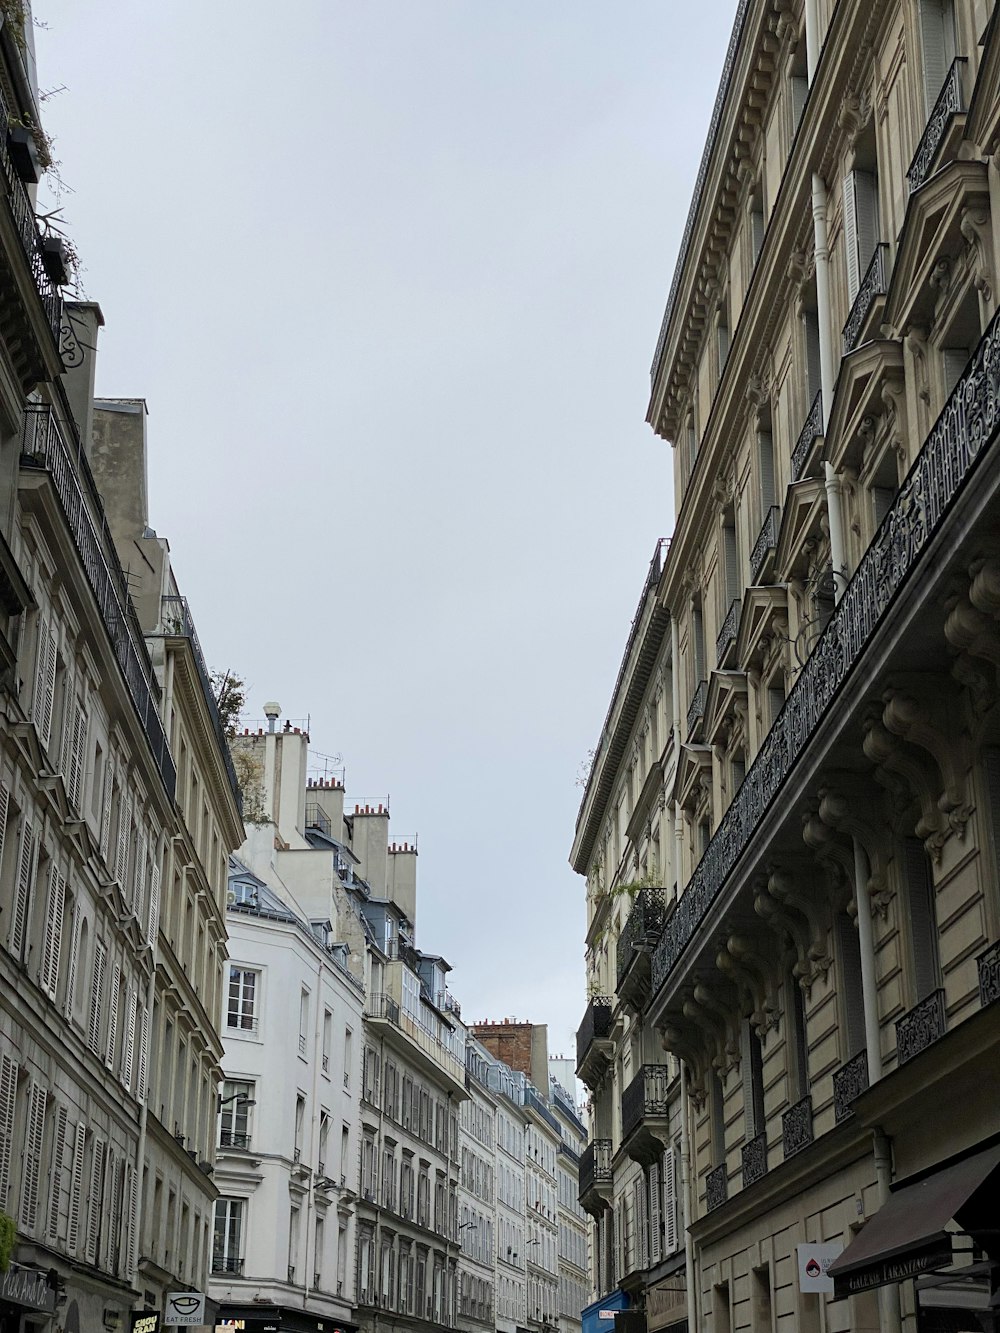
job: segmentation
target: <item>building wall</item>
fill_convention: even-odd
[[[459,1122],[460,1174],[458,1194],[460,1247],[458,1326],[463,1329],[494,1328],[494,1288],[497,1250],[496,1103],[487,1086],[476,1078],[470,1069],[468,1084],[470,1098],[461,1105]]]

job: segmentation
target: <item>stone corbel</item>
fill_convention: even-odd
[[[755,912],[785,947],[789,941],[797,957],[792,969],[808,995],[814,976],[813,968],[809,955],[811,941],[808,922],[799,911],[790,910],[773,895],[768,881],[759,883],[754,901]]]
[[[716,967],[733,982],[736,988],[747,995],[752,1005],[751,1020],[760,1038],[764,1041],[768,1032],[778,1027],[780,1012],[776,993],[771,981],[768,966],[768,951],[762,942],[744,933],[735,933],[726,939],[716,958]]]
[[[969,567],[971,581],[969,591],[970,600],[975,607],[984,613],[1000,620],[1000,557],[992,553],[978,556]]]
[[[724,1076],[732,1066],[732,1057],[734,1044],[728,1030],[728,1025],[717,1013],[704,1007],[692,991],[682,1002],[682,1011],[685,1018],[701,1032],[711,1065],[719,1073]]]
[[[913,363],[917,394],[918,398],[925,404],[929,404],[931,395],[927,353],[927,330],[911,327],[905,332],[903,340],[904,346]]]
[[[973,284],[986,303],[992,303],[994,288],[993,266],[991,255],[992,243],[989,214],[986,210],[969,207],[964,210],[960,219],[960,231],[969,248]]]
[[[797,911],[808,923],[809,939],[807,956],[811,969],[811,980],[820,974],[825,978],[833,961],[829,948],[829,938],[826,918],[826,905],[823,898],[800,888],[792,871],[783,867],[775,867],[768,878],[768,890],[772,897],[788,909]]]
[[[880,715],[869,713],[863,720],[863,748],[866,755],[875,765],[875,779],[895,795],[900,813],[915,799],[920,811],[914,833],[924,841],[927,852],[939,863],[943,846],[951,831],[936,802],[940,786],[939,776],[935,766],[914,747],[887,729]]]
[[[887,866],[891,848],[881,825],[866,817],[863,811],[877,811],[877,804],[872,798],[872,792],[861,793],[856,774],[833,775],[828,784],[820,788],[818,814],[825,824],[857,840],[865,851],[869,867],[868,893],[873,913],[877,912],[884,920],[892,896],[887,875]],[[848,874],[850,883],[854,878],[853,856]]]
[[[961,839],[974,808],[969,799],[966,778],[969,756],[964,736],[956,736],[948,698],[941,699],[940,682],[909,678],[898,688],[892,687],[883,694],[883,718],[887,729],[929,754],[939,771],[942,788],[937,800],[937,807],[954,833]]]

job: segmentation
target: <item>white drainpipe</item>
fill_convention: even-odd
[[[873,1131],[874,1154],[877,1188],[877,1195],[880,1209],[889,1199],[889,1187],[892,1177],[892,1165],[889,1141],[880,1127]],[[878,1288],[879,1321],[880,1333],[901,1333],[900,1290],[898,1284],[892,1283]]]
[[[805,0],[805,23],[807,66],[807,76],[811,87],[820,54],[818,5],[816,0]]]
[[[827,194],[825,182],[817,172],[812,175],[812,202],[816,284],[824,435],[832,407],[835,381],[833,348],[831,341],[831,313],[827,219]],[[842,512],[840,481],[830,462],[824,462],[824,478],[827,501],[835,600],[839,601],[846,586],[848,571]]]

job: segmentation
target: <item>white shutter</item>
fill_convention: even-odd
[[[122,976],[122,970],[120,965],[116,964],[113,971],[111,988],[109,997],[108,1032],[105,1063],[108,1068],[112,1068],[114,1063],[117,1034],[118,1005]]]
[[[42,745],[47,748],[50,742],[55,688],[57,655],[57,640],[55,632],[39,617],[35,681],[32,699],[32,720],[35,724]]]
[[[105,1187],[105,1216],[108,1222],[105,1261],[105,1268],[110,1272],[117,1275],[119,1271],[121,1223],[121,1168],[122,1164],[121,1159],[109,1144],[108,1148]]]
[[[22,955],[29,902],[37,870],[38,846],[31,820],[25,817],[22,823],[19,861],[8,947],[13,954],[20,959]]]
[[[145,830],[137,823],[135,840],[134,883],[133,909],[135,917],[141,922],[144,914],[145,896],[147,873],[147,862],[148,840]]]
[[[9,792],[5,784],[0,783],[0,864],[2,864],[2,856],[5,843],[9,804]]]
[[[100,841],[100,851],[107,864],[109,848],[112,806],[114,784],[113,765],[109,753],[105,768],[102,807]]]
[[[147,940],[151,947],[155,947],[158,925],[160,905],[160,868],[155,862],[152,866],[149,905],[147,924]]]
[[[57,1109],[52,1150],[47,1233],[50,1240],[57,1240],[59,1232],[59,1220],[68,1113],[65,1107],[61,1106]]]
[[[5,1053],[0,1056],[0,1211],[5,1210],[9,1188],[9,1175],[11,1159],[11,1151],[14,1129],[15,1105],[18,1065]]]
[[[136,1028],[136,1020],[137,992],[135,984],[129,984],[126,1000],[126,1032],[123,1036],[123,1051],[120,1076],[123,1086],[127,1089],[131,1087]]]
[[[53,860],[49,864],[48,879],[49,887],[44,926],[44,934],[39,979],[41,987],[52,999],[56,999],[66,893],[66,878]]]
[[[130,1163],[126,1167],[125,1202],[124,1270],[123,1275],[126,1281],[131,1281],[135,1269],[136,1243],[137,1182],[135,1168]]]
[[[115,876],[126,902],[131,902],[127,889],[126,881],[128,866],[131,814],[131,805],[124,787],[121,788],[119,803],[119,817],[115,872]]]
[[[672,1146],[663,1155],[663,1193],[664,1255],[668,1256],[678,1249],[677,1206],[675,1176],[675,1156]]]
[[[920,33],[926,113],[930,114],[942,90],[947,72],[955,53],[954,17],[951,0],[919,0]]]
[[[869,172],[856,170],[845,175],[843,205],[845,249],[849,294],[852,304],[856,297],[878,241],[877,186],[875,176]]]
[[[67,773],[67,787],[69,800],[76,810],[80,810],[84,775],[87,737],[87,716],[85,708],[79,700],[75,700],[69,763]]]
[[[651,1267],[656,1266],[661,1261],[662,1253],[661,1234],[662,1218],[662,1201],[660,1167],[659,1162],[655,1162],[650,1166],[649,1173],[650,1224],[650,1236],[649,1259]]]
[[[149,1028],[150,1018],[148,1008],[143,1004],[141,1015],[138,1066],[136,1086],[136,1098],[141,1103],[145,1100],[147,1089],[148,1061]]]
[[[95,1137],[92,1147],[89,1198],[88,1223],[86,1242],[86,1257],[89,1263],[96,1263],[97,1259],[102,1211],[102,1197],[103,1189],[105,1141]]]
[[[68,974],[64,1008],[65,1015],[70,1019],[73,1015],[79,957],[79,949],[83,915],[82,903],[77,902],[73,916]]]
[[[859,268],[857,224],[857,210],[855,190],[855,173],[849,172],[843,178],[843,228],[846,270],[849,298],[852,305],[857,295],[860,285],[861,274]]]
[[[773,435],[768,431],[757,431],[757,445],[760,474],[761,508],[761,522],[765,520],[771,507],[775,504],[776,495]],[[703,670],[699,678],[704,675]]]
[[[67,1248],[71,1255],[75,1252],[78,1242],[86,1137],[86,1126],[82,1120],[75,1127],[72,1172],[70,1189],[69,1214],[67,1232]]]
[[[106,967],[107,953],[106,946],[98,939],[95,943],[94,968],[92,981],[88,1036],[88,1044],[93,1051],[98,1052],[100,1044],[101,1021],[104,975]]]
[[[19,1227],[32,1233],[36,1226],[38,1196],[47,1094],[44,1086],[32,1080],[30,1087],[27,1124],[26,1128],[19,1221]]]

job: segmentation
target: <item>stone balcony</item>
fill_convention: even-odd
[[[611,1036],[613,1027],[612,1011],[613,1007],[611,997],[597,996],[590,1001],[577,1033],[577,1075],[591,1090],[595,1089],[604,1077],[614,1053],[614,1044]]]
[[[588,1144],[580,1158],[578,1175],[579,1187],[578,1193],[581,1206],[593,1216],[598,1217],[611,1204],[613,1188],[612,1143],[611,1139],[596,1139]]]
[[[622,1147],[631,1159],[649,1166],[658,1161],[669,1141],[669,1109],[671,1082],[670,1071],[665,1065],[643,1065],[639,1072],[623,1092],[621,1101]]]
[[[667,889],[650,887],[639,890],[629,915],[618,937],[616,954],[617,982],[617,995],[622,1002],[639,1012],[649,998],[651,983],[651,956],[661,935],[668,912]]]

